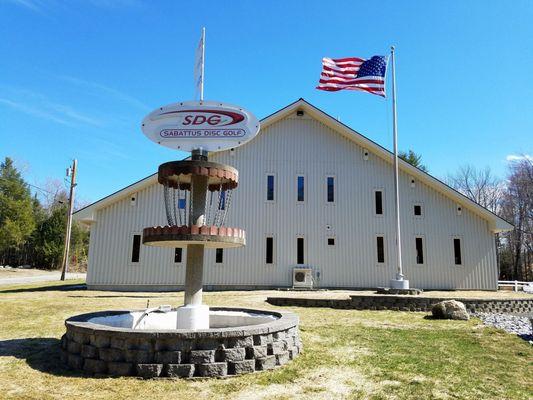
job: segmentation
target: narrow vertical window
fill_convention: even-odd
[[[414,215],[417,216],[421,216],[422,214],[422,206],[418,204],[414,205]]]
[[[334,177],[327,177],[327,202],[329,202],[331,203],[335,201],[335,189],[334,184],[335,186]]]
[[[267,237],[266,240],[266,258],[265,260],[266,264],[273,264],[273,237]]]
[[[174,262],[177,263],[181,263],[182,261],[182,248],[175,248],[174,257]]]
[[[416,263],[418,264],[422,264],[424,263],[423,244],[423,238],[421,237],[417,237],[415,238],[416,258]]]
[[[267,175],[267,201],[274,201],[274,175]]]
[[[302,265],[300,264],[304,264],[304,238],[300,237],[298,238],[297,239],[297,264]]]
[[[304,176],[298,176],[297,179],[297,201],[302,202],[305,200],[305,194],[304,180]]]
[[[139,262],[140,257],[140,253],[141,235],[136,234],[134,235],[133,236],[133,241],[132,245],[131,262],[135,263]]]
[[[223,249],[221,248],[216,248],[215,263],[223,263]]]
[[[383,196],[382,191],[375,191],[375,214],[378,215],[382,215],[383,213]]]
[[[386,261],[385,260],[384,237],[382,236],[378,236],[376,237],[377,257],[377,262],[379,263],[383,263]]]
[[[456,238],[453,239],[454,251],[454,255],[455,265],[461,265],[462,263],[461,244],[460,239]]]

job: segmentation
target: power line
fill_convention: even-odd
[[[54,195],[54,196],[58,194],[57,192],[55,193],[51,192],[47,190],[31,184],[27,183],[27,185],[34,188],[39,190],[43,192],[45,192],[49,194]]]
[[[51,192],[47,190],[32,184],[25,182],[23,182],[27,185],[43,192],[45,192],[52,195],[57,195],[57,191],[56,193]],[[5,180],[8,181],[8,179],[3,177],[0,177],[1,180]]]

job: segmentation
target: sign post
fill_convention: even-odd
[[[157,144],[174,149],[191,152],[191,159],[171,162],[160,165],[158,172],[158,182],[164,185],[164,200],[168,225],[163,227],[151,227],[143,229],[143,244],[164,247],[187,247],[184,293],[184,305],[177,309],[177,329],[209,329],[209,306],[202,304],[204,253],[205,247],[220,248],[239,247],[245,245],[245,234],[243,229],[223,226],[227,210],[230,204],[232,190],[238,185],[238,171],[230,166],[208,161],[208,153],[237,147],[247,142],[257,135],[261,125],[253,114],[237,106],[211,101],[207,102],[201,101],[175,103],[161,107],[146,116],[142,122],[142,130],[145,136]],[[183,210],[184,225],[181,221],[182,213],[179,206],[180,195],[182,191],[186,192],[185,201],[187,205]],[[218,200],[213,201],[213,192],[218,192]]]

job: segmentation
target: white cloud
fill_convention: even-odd
[[[21,6],[29,9],[33,11],[37,11],[37,12],[41,11],[41,5],[39,1],[31,0],[7,0],[10,2],[15,5]]]
[[[47,97],[39,93],[30,90],[19,88],[8,88],[12,95],[11,98],[0,98],[0,103],[27,114],[65,125],[74,126],[81,124],[101,127],[105,124],[98,119],[80,112],[67,105],[50,101]]]
[[[82,114],[68,106],[60,104],[52,103],[48,103],[48,106],[57,112],[65,116],[66,117],[79,122],[96,126],[101,127],[103,126],[103,123],[99,120],[95,118]]]
[[[94,89],[101,92],[111,96],[118,100],[125,102],[138,108],[144,111],[149,111],[150,109],[147,105],[143,103],[139,100],[129,95],[107,86],[96,82],[87,81],[85,80],[69,76],[60,76],[59,78],[76,85]]]
[[[518,154],[520,155],[515,154],[511,154],[506,156],[506,160],[510,162],[524,160],[533,161],[533,156],[532,156],[528,154]]]
[[[27,114],[58,123],[63,125],[67,125],[71,126],[72,124],[66,120],[56,116],[52,113],[47,112],[39,108],[34,107],[7,99],[3,98],[0,98],[0,103]]]
[[[42,14],[44,8],[48,8],[49,9],[57,7],[59,5],[66,5],[68,6],[72,4],[77,8],[81,4],[86,4],[98,8],[114,8],[118,9],[126,7],[140,7],[142,4],[142,0],[84,0],[76,2],[60,2],[49,0],[45,2],[42,0],[4,0],[14,5],[22,7]]]

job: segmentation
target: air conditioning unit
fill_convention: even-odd
[[[297,268],[293,268],[293,288],[302,288],[313,289],[313,270],[310,268],[295,267]]]

